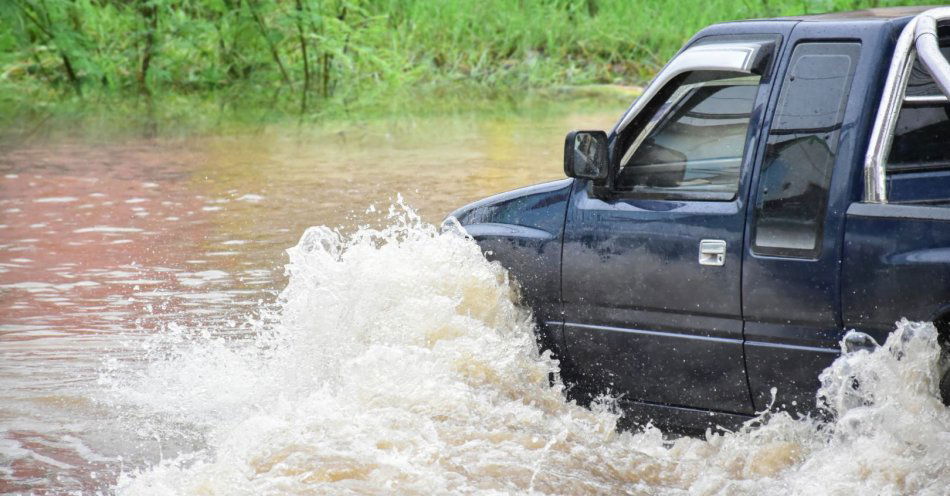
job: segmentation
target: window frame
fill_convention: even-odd
[[[766,76],[735,71],[708,69],[698,69],[682,73],[664,84],[652,97],[635,118],[631,120],[618,136],[614,149],[609,182],[609,189],[613,196],[628,199],[641,199],[645,200],[733,202],[737,200],[742,189],[743,173],[756,148],[755,138],[761,126],[756,115],[763,100],[767,100],[767,94],[763,95],[762,88],[770,83]],[[664,109],[666,101],[687,84],[699,87],[702,83],[683,83],[692,75],[697,73],[729,74],[731,78],[749,78],[758,76],[758,82],[749,85],[757,88],[749,113],[742,153],[739,157],[739,169],[735,191],[728,197],[716,192],[677,191],[647,192],[619,188],[617,182],[622,169],[623,160],[629,152],[631,159],[645,139],[656,129],[666,124],[679,107],[680,100]]]
[[[790,48],[786,71],[776,88],[775,105],[770,114],[770,123],[762,137],[762,155],[757,161],[755,177],[750,189],[749,246],[751,253],[759,257],[771,257],[802,260],[817,260],[821,254],[824,245],[825,225],[828,219],[828,210],[831,204],[831,187],[834,180],[842,136],[841,132],[853,88],[857,68],[861,60],[863,45],[861,39],[807,39],[800,41]],[[777,131],[774,125],[778,114],[788,77],[788,71],[792,71],[797,51],[801,46],[817,46],[821,45],[852,45],[856,47],[855,53],[851,54],[851,68],[848,81],[841,99],[838,120],[830,127],[834,135],[835,148],[827,181],[824,203],[814,221],[815,231],[815,243],[812,249],[804,249],[789,247],[762,246],[757,244],[760,217],[758,206],[761,201],[763,174],[770,146],[770,137]],[[789,134],[787,129],[781,129],[778,134]]]

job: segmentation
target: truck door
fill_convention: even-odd
[[[835,168],[842,135],[853,141],[853,132],[842,131],[852,83],[861,47],[857,42],[803,42],[794,46],[781,83],[761,164],[755,177],[744,256],[742,288],[748,374],[756,409],[768,408],[774,387],[777,394],[775,406],[794,411],[807,411],[814,408],[819,373],[838,356],[838,342],[843,335],[838,304],[840,241],[844,209],[850,196],[849,164]],[[857,95],[852,111],[860,111],[861,95]],[[850,153],[841,155],[842,160],[850,161]]]
[[[741,413],[752,412],[743,359],[740,293],[741,255],[746,218],[744,196],[760,121],[769,88],[758,75],[699,69],[687,72],[666,83],[634,120],[611,139],[614,170],[607,186],[596,190],[588,181],[577,181],[567,211],[562,259],[562,293],[565,316],[564,339],[567,358],[580,388],[622,396],[622,400]]]

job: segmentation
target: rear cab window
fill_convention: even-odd
[[[893,134],[891,148],[886,164],[890,201],[894,203],[939,203],[950,204],[950,105],[918,59],[914,64],[903,102]],[[950,36],[942,28],[940,44],[944,57],[950,57]]]

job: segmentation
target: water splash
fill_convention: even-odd
[[[387,225],[377,229],[363,228],[348,237],[323,226],[307,230],[296,247],[289,250],[288,283],[276,310],[253,324],[253,338],[229,338],[176,326],[150,344],[147,365],[132,371],[119,364],[102,377],[116,402],[166,424],[194,430],[195,450],[121,476],[116,491],[126,494],[619,494],[944,494],[950,485],[950,411],[939,402],[936,391],[941,364],[934,327],[902,321],[882,348],[845,355],[823,373],[820,396],[834,420],[794,419],[781,412],[767,412],[737,432],[671,440],[651,426],[635,433],[616,433],[618,416],[606,402],[590,410],[565,401],[562,383],[557,381],[558,363],[535,348],[530,315],[518,306],[505,270],[485,260],[473,240],[423,224],[411,211],[391,208]]]

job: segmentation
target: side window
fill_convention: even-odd
[[[823,224],[842,121],[860,49],[859,43],[802,43],[795,48],[781,88],[758,180],[754,217],[753,251],[760,254],[813,258],[819,252]]]
[[[950,105],[945,101],[939,101],[943,96],[931,77],[918,60],[914,64],[906,92],[907,98],[899,114],[893,135],[893,139],[886,167],[888,173],[919,172],[933,170],[950,170],[950,149],[947,145],[950,140]],[[941,39],[941,51],[945,58],[950,56],[950,47],[944,46],[950,44],[950,39]]]
[[[696,71],[671,84],[671,88],[660,94],[667,95],[648,122],[638,128],[638,134],[630,139],[620,162],[620,168],[614,184],[616,189],[630,192],[643,197],[681,199],[732,200],[738,191],[739,173],[747,138],[750,116],[758,89],[760,76],[706,71]]]

